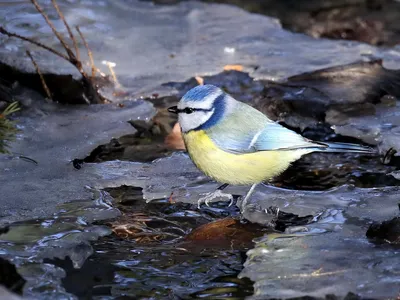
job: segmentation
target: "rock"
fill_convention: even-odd
[[[390,243],[395,244],[400,244],[400,217],[395,217],[393,219],[379,223],[375,223],[371,224],[366,233],[366,235],[368,238]]]
[[[272,119],[283,122],[292,127],[298,127],[302,130],[307,127],[315,127],[318,122],[326,122],[332,125],[338,125],[347,124],[349,117],[370,116],[375,114],[375,104],[380,103],[382,96],[387,95],[394,97],[400,97],[400,71],[384,69],[381,60],[366,62],[360,62],[319,70],[290,77],[281,83],[275,82],[266,82],[262,96],[255,99],[255,106],[266,114]]]
[[[3,286],[10,290],[11,292],[16,293],[21,295],[23,290],[24,285],[26,281],[17,271],[15,266],[6,260],[2,258],[0,258],[0,299],[6,295],[11,293],[1,289],[1,286]],[[18,298],[20,298],[15,296],[17,300]]]
[[[107,60],[116,64],[114,70],[121,85],[134,96],[153,93],[162,90],[159,85],[172,80],[183,81],[197,74],[207,74],[221,72],[224,66],[240,64],[256,78],[282,79],[294,75],[330,66],[347,64],[361,59],[363,54],[378,55],[381,51],[367,45],[326,40],[318,40],[299,34],[294,34],[282,29],[277,20],[256,14],[250,14],[238,7],[189,1],[167,6],[134,1],[127,3],[123,1],[103,1],[101,6],[93,2],[80,2],[73,5],[64,0],[58,0],[59,5],[71,27],[80,26],[93,53],[96,66],[107,75],[111,73],[101,61]],[[3,46],[0,52],[0,61],[26,73],[37,74],[31,62],[25,55],[25,49],[31,50],[42,72],[61,75],[71,75],[75,78],[79,77],[78,72],[69,64],[54,55],[18,40],[0,36]],[[0,14],[0,23],[5,25],[6,29],[41,41],[47,45],[60,49],[59,43],[32,5],[21,2],[17,4],[3,5]],[[65,37],[69,34],[54,13],[50,14],[50,18]],[[42,4],[44,11],[53,11],[52,2],[46,2]],[[82,59],[87,61],[86,50],[79,42]],[[25,20],[27,13],[31,16],[29,25]],[[14,16],[13,22],[7,22],[9,14]]]

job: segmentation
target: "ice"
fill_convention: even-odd
[[[18,270],[27,281],[24,287],[24,296],[33,298],[50,299],[61,297],[65,299],[75,299],[75,297],[66,292],[61,286],[61,280],[65,275],[64,270],[51,264],[43,263],[44,259],[70,259],[74,268],[79,269],[93,252],[90,242],[111,233],[111,229],[105,226],[91,225],[91,222],[114,218],[120,215],[120,211],[106,203],[109,195],[102,192],[96,192],[97,198],[84,201],[75,201],[62,204],[56,207],[60,212],[47,218],[16,222],[10,225],[8,232],[1,235],[0,240],[1,255],[15,264]]]
[[[0,224],[25,217],[32,218],[47,216],[54,213],[57,205],[66,201],[91,199],[93,193],[84,187],[94,185],[97,177],[85,175],[74,168],[71,162],[74,158],[85,156],[98,145],[108,142],[111,138],[134,132],[136,130],[126,121],[133,119],[150,117],[154,114],[154,110],[150,104],[142,101],[125,101],[123,108],[115,104],[84,106],[64,106],[53,103],[44,103],[42,98],[35,94],[26,91],[23,96],[26,102],[32,102],[30,108],[25,109],[16,121],[21,131],[16,142],[12,146],[13,156],[0,156],[0,173],[1,199]],[[34,160],[37,164],[21,159],[16,155],[22,155]]]
[[[272,192],[266,188],[256,194],[252,201],[262,208],[267,208],[271,203],[287,211],[302,212],[306,214],[314,214],[321,210],[325,211],[318,218],[317,222],[300,228],[290,228],[287,235],[267,236],[256,242],[255,248],[249,251],[245,267],[239,276],[245,276],[255,281],[255,293],[251,299],[286,298],[310,295],[317,297],[325,297],[328,293],[343,297],[349,292],[357,293],[363,297],[374,298],[393,298],[398,295],[400,282],[398,252],[389,245],[378,245],[367,240],[365,233],[371,221],[382,221],[398,215],[398,187],[369,189],[361,189],[349,186],[321,192],[304,192],[286,191]]]
[[[263,78],[277,80],[304,72],[331,66],[345,64],[369,57],[385,57],[384,63],[391,68],[399,67],[399,49],[381,50],[362,43],[322,39],[318,40],[302,34],[296,34],[283,30],[276,19],[249,13],[237,7],[226,5],[203,3],[195,1],[184,1],[176,5],[154,5],[150,3],[133,0],[124,0],[102,1],[100,6],[98,1],[75,1],[73,5],[64,0],[58,2],[72,29],[79,24],[93,52],[96,64],[105,74],[110,72],[100,63],[104,60],[116,63],[115,71],[122,85],[136,94],[151,93],[160,88],[161,83],[172,81],[183,81],[192,76],[219,73],[226,64],[241,64],[257,79]],[[0,14],[0,24],[4,24],[7,29],[42,41],[63,51],[42,18],[29,3],[3,5]],[[0,49],[0,60],[24,70],[35,71],[28,58],[24,59],[26,47],[32,50],[43,72],[48,72],[79,75],[73,67],[54,56],[25,43],[0,36],[0,41],[5,46]],[[50,1],[42,1],[43,8],[50,13],[50,19],[54,21],[56,28],[67,36],[66,30],[57,18]],[[84,58],[86,51],[82,46],[81,53]],[[253,66],[259,66],[255,72]]]
[[[355,137],[373,145],[379,145],[380,152],[384,154],[386,152],[391,148],[393,148],[400,152],[400,106],[398,101],[394,101],[394,105],[389,106],[382,104],[376,105],[376,112],[374,115],[370,115],[358,117],[351,117],[345,120],[343,124],[332,126],[335,132],[342,135]]]
[[[186,154],[180,153],[148,163],[113,161],[84,165],[81,170],[75,170],[70,161],[84,156],[100,144],[135,131],[126,121],[139,118],[146,120],[152,117],[154,109],[150,104],[139,100],[125,101],[121,107],[115,104],[84,106],[65,106],[54,103],[44,103],[42,98],[25,90],[18,98],[25,107],[17,119],[21,131],[11,149],[15,155],[0,157],[0,175],[1,197],[0,224],[27,219],[32,220],[14,224],[8,234],[2,235],[1,255],[8,255],[28,281],[26,296],[54,299],[58,296],[72,299],[60,285],[64,270],[42,262],[42,258],[70,256],[75,267],[79,267],[91,252],[89,242],[110,232],[105,228],[91,225],[93,221],[117,216],[118,212],[99,190],[124,184],[143,188],[144,197],[148,201],[172,197],[174,201],[197,203],[200,194],[212,191],[218,186],[197,170]],[[93,51],[97,66],[107,73],[100,61],[112,61],[121,84],[133,95],[148,95],[163,89],[171,91],[169,86],[159,87],[162,83],[186,80],[194,76],[219,73],[226,64],[241,64],[256,79],[282,79],[305,72],[373,57],[382,57],[386,68],[400,68],[400,48],[382,49],[355,42],[316,39],[282,30],[277,20],[244,11],[232,6],[187,1],[171,6],[158,6],[138,1],[75,1],[57,0],[72,28],[79,24]],[[314,214],[316,222],[305,226],[291,228],[283,235],[267,236],[257,242],[250,252],[241,276],[247,276],[255,282],[255,299],[291,297],[305,295],[324,296],[330,292],[342,296],[351,291],[366,297],[397,298],[400,279],[399,252],[390,245],[377,245],[366,239],[365,233],[371,221],[383,221],[397,215],[398,188],[361,189],[344,185],[328,191],[295,191],[260,185],[250,201],[257,211],[247,210],[245,217],[254,222],[268,224],[272,219],[262,211],[273,204],[284,211],[303,215]],[[337,133],[356,137],[373,144],[379,144],[383,151],[391,147],[398,148],[398,104],[394,106],[377,105],[377,115],[350,119],[334,127]],[[38,39],[60,49],[50,30],[30,3],[11,3],[0,7],[0,23],[11,31]],[[31,49],[43,72],[79,75],[71,66],[48,53],[14,39],[0,36],[0,61],[34,73],[31,63],[24,55],[26,48]],[[225,191],[243,196],[250,187],[228,187]],[[51,1],[41,1],[46,10],[51,10]],[[65,34],[65,29],[60,21],[56,21],[55,26]],[[35,160],[37,164],[24,160],[18,154]],[[55,21],[56,17],[53,9],[50,18]]]
[[[368,189],[357,188],[350,185],[341,186],[325,191],[301,191],[289,190],[266,185],[259,185],[249,203],[259,211],[247,211],[244,215],[249,221],[268,224],[272,219],[262,211],[271,206],[278,206],[281,210],[301,215],[315,215],[315,222],[305,226],[289,227],[285,234],[268,235],[256,242],[255,248],[249,251],[245,267],[240,276],[250,277],[255,283],[255,294],[251,299],[282,298],[310,295],[323,298],[327,294],[334,294],[338,296],[344,296],[349,292],[357,293],[364,297],[379,298],[392,298],[397,296],[400,279],[400,263],[398,259],[398,251],[390,245],[378,245],[367,239],[365,235],[368,226],[374,221],[383,221],[398,215],[399,187],[372,188]],[[98,181],[101,186],[111,179],[116,186],[123,184],[141,186],[147,200],[168,198],[173,191],[173,201],[196,203],[200,194],[214,190],[218,185],[209,180],[196,169],[186,154],[176,153],[170,157],[157,160],[152,163],[141,165],[129,162],[106,162],[98,164],[87,164],[84,171],[100,176],[107,169],[112,171]],[[228,192],[241,195],[245,194],[249,187],[227,187]]]

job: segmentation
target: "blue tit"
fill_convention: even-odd
[[[312,152],[346,152],[369,153],[374,152],[371,148],[355,144],[318,142],[307,139],[271,120],[265,115],[256,109],[235,99],[214,85],[200,85],[188,91],[182,98],[177,105],[168,109],[171,113],[177,113],[187,151],[191,159],[198,168],[207,175],[218,182],[223,183],[214,193],[209,193],[198,201],[199,207],[204,202],[207,206],[212,199],[219,197],[227,197],[232,205],[233,197],[221,191],[228,185],[252,185],[241,204],[242,209],[258,184],[270,180],[287,169],[291,163]]]

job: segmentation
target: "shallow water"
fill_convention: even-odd
[[[24,290],[24,296],[43,299],[52,299],[60,297],[73,298],[61,285],[61,278],[65,276],[65,271],[51,264],[43,263],[43,259],[54,258],[64,259],[67,255],[75,268],[80,268],[88,257],[94,252],[90,242],[96,240],[101,237],[109,235],[111,231],[108,227],[92,225],[95,220],[114,218],[120,215],[119,211],[110,206],[111,199],[107,193],[94,191],[97,198],[63,204],[58,207],[59,212],[51,217],[44,219],[35,219],[11,223],[8,232],[0,235],[1,256],[15,264],[19,273],[27,280]]]
[[[124,296],[139,299],[149,297],[155,299],[180,299],[213,297],[234,299],[252,295],[253,290],[251,280],[237,278],[245,258],[245,251],[252,246],[251,237],[254,236],[250,229],[242,228],[248,236],[235,244],[231,240],[223,241],[212,241],[202,240],[200,236],[191,238],[190,232],[201,225],[217,219],[222,216],[221,212],[197,212],[195,206],[186,204],[170,204],[164,200],[145,204],[141,196],[140,189],[125,187],[117,188],[107,189],[118,201],[117,207],[121,209],[124,217],[107,223],[113,228],[114,234],[93,243],[94,253],[85,263],[79,272],[73,269],[69,261],[56,261],[55,265],[62,266],[66,271],[67,275],[62,282],[67,291],[83,298],[108,299]],[[258,228],[258,236],[263,234],[262,228]]]

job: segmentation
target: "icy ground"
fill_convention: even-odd
[[[105,60],[116,62],[115,70],[122,85],[135,96],[148,95],[156,91],[175,92],[159,85],[171,81],[183,81],[193,76],[220,72],[225,64],[241,64],[256,78],[281,79],[289,76],[330,66],[349,63],[372,56],[383,58],[385,67],[400,68],[399,52],[397,48],[382,50],[360,43],[344,41],[316,40],[301,34],[293,34],[282,29],[276,20],[247,12],[235,7],[194,2],[183,2],[178,5],[158,6],[137,1],[76,1],[58,0],[71,26],[80,25],[94,53],[97,65],[104,69],[100,61]],[[28,91],[22,96],[27,108],[17,119],[21,132],[12,147],[12,152],[34,159],[38,164],[13,156],[0,156],[1,216],[0,224],[18,220],[55,218],[64,211],[63,203],[76,201],[76,206],[93,198],[98,199],[88,187],[97,189],[124,184],[144,187],[144,194],[148,199],[165,197],[178,190],[178,200],[196,202],[199,192],[206,192],[217,185],[208,182],[194,167],[185,154],[177,154],[150,164],[116,161],[86,165],[80,170],[75,170],[70,162],[74,158],[83,157],[98,145],[135,130],[126,122],[131,119],[149,119],[155,112],[149,103],[133,100],[125,102],[123,107],[113,104],[94,106],[64,106],[44,103],[44,99]],[[255,281],[255,298],[300,296],[305,295],[323,296],[328,293],[344,295],[350,290],[363,296],[381,298],[395,297],[399,294],[400,268],[397,249],[373,244],[364,237],[369,222],[391,218],[398,213],[398,188],[357,189],[347,186],[324,192],[293,192],[262,186],[257,191],[252,202],[264,208],[272,204],[297,214],[316,214],[318,222],[300,229],[292,236],[280,236],[275,239],[258,241],[249,255],[242,274]],[[29,3],[13,3],[0,8],[0,24],[4,24],[8,30],[38,38],[49,45],[57,45],[53,35]],[[69,65],[45,52],[16,40],[0,36],[0,60],[24,70],[33,71],[30,61],[23,54],[26,48],[32,49],[43,71],[78,75]],[[343,134],[387,140],[398,134],[398,108],[389,111],[385,109],[378,114],[377,119],[354,121],[353,125],[338,126],[337,131]],[[39,274],[61,278],[63,273],[46,265],[26,273],[32,287]],[[36,259],[43,258],[43,249],[49,246],[49,240],[41,240],[48,232],[44,231],[43,236],[32,240]],[[97,217],[86,217],[90,210],[83,206],[82,218],[75,219],[75,225],[89,223]],[[65,229],[57,223],[39,225],[53,227],[52,238],[57,240]],[[86,249],[76,257],[77,266],[91,252]],[[234,187],[231,191],[241,195],[246,191],[246,187]],[[262,214],[248,215],[250,220],[262,222]],[[379,129],[384,128],[389,134],[381,137]],[[385,125],[373,123],[385,117]],[[61,23],[57,21],[57,28],[66,33]],[[44,7],[50,8],[50,1],[44,1]],[[104,232],[96,232],[85,241]],[[362,127],[371,126],[367,132]],[[100,214],[97,219],[108,217]],[[63,240],[55,248],[63,246]],[[13,241],[11,229],[9,239]],[[71,247],[71,254],[77,249]]]

